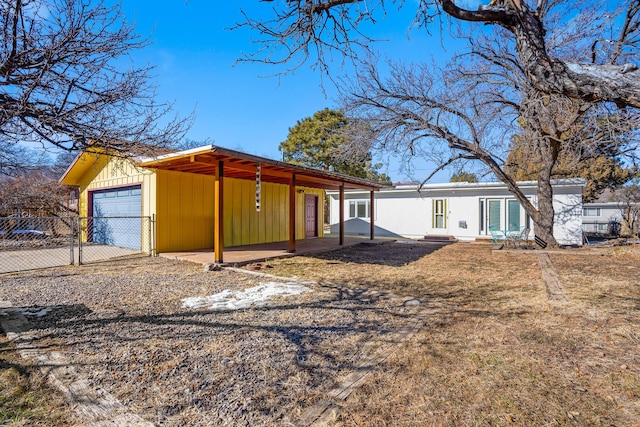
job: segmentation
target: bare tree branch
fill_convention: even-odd
[[[133,144],[140,142],[152,145],[167,146],[177,143],[190,124],[191,117],[170,119],[166,117],[172,107],[170,103],[160,104],[155,102],[155,87],[151,84],[150,67],[134,68],[122,67],[122,57],[149,44],[122,17],[118,5],[112,6],[100,1],[88,3],[75,0],[63,0],[52,2],[41,0],[4,0],[0,4],[3,25],[0,31],[0,139],[4,144],[19,144],[33,142],[62,149],[83,149],[92,144],[124,152]]]
[[[640,108],[640,71],[636,62],[640,40],[638,33],[638,4],[636,0],[626,0],[624,8],[602,9],[600,17],[590,16],[601,23],[614,21],[621,10],[625,15],[625,24],[620,31],[615,46],[607,62],[601,64],[572,62],[566,58],[554,56],[546,43],[549,10],[559,5],[570,8],[572,3],[579,4],[580,0],[552,3],[541,0],[535,3],[525,0],[499,0],[475,10],[466,10],[454,0],[423,0],[418,3],[415,22],[419,26],[426,26],[436,17],[447,16],[460,21],[497,25],[512,33],[516,41],[515,48],[520,66],[524,69],[529,84],[545,93],[555,93],[590,102],[612,102],[621,107],[627,106]],[[384,0],[374,1],[371,9],[365,6],[367,2],[356,0],[298,0],[287,2],[273,8],[274,18],[265,22],[248,18],[236,27],[247,27],[256,31],[260,37],[257,41],[263,47],[257,51],[242,59],[273,64],[286,64],[293,70],[310,60],[328,74],[332,51],[355,60],[368,51],[373,40],[360,32],[359,27],[363,22],[375,23],[374,13],[376,8],[384,9]],[[595,38],[591,43],[599,44]],[[395,4],[405,3],[401,0]]]

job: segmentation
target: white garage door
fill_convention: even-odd
[[[121,188],[97,191],[93,192],[92,199],[92,214],[93,218],[92,231],[92,242],[140,250],[141,246],[141,185]]]

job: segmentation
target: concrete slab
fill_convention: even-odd
[[[287,253],[288,245],[288,241],[270,243],[266,244],[231,247],[225,248],[223,254],[224,265],[242,265],[277,258],[336,250],[351,246],[362,244],[381,244],[395,240],[391,239],[378,239],[372,240],[368,238],[360,237],[345,237],[343,246],[339,246],[339,239],[336,237],[322,237],[324,238],[307,239],[296,241],[296,253]],[[188,251],[161,253],[159,256],[171,259],[181,260],[204,264],[214,264],[214,254],[212,248],[204,249]]]

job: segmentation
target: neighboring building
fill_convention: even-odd
[[[449,235],[461,240],[469,241],[491,238],[490,228],[508,231],[517,231],[524,228],[531,228],[529,239],[533,239],[535,231],[533,223],[524,210],[503,183],[492,182],[472,183],[425,184],[418,192],[418,185],[398,185],[393,188],[385,188],[375,194],[373,214],[374,213],[375,237],[392,237],[421,238],[431,235]],[[583,179],[553,180],[555,218],[554,235],[558,243],[565,245],[582,245],[582,191],[587,182]],[[358,190],[345,192],[344,200],[345,233],[367,235],[370,225],[371,201],[367,193]],[[331,234],[336,232],[339,215],[339,193],[329,190]],[[536,207],[537,204],[537,181],[518,182],[519,186]]]
[[[583,204],[583,217],[582,228],[585,233],[602,234],[619,234],[620,230],[620,225],[622,221],[622,215],[621,208],[617,202],[596,202]]]
[[[598,198],[595,202],[583,204],[583,231],[588,234],[617,235],[637,234],[640,220],[640,203],[635,200],[630,200],[624,196],[624,193],[619,190],[605,190]],[[628,221],[623,220],[625,216]],[[635,229],[630,230],[631,226]]]
[[[196,249],[215,248],[215,262],[222,262],[222,247],[289,241],[289,251],[295,251],[295,239],[323,236],[324,191],[328,189],[358,189],[371,192],[379,190],[381,185],[371,181],[272,160],[214,146],[207,146],[166,154],[151,158],[137,157],[130,160],[111,156],[101,152],[83,152],[74,161],[60,180],[61,184],[80,187],[79,211],[80,217],[128,217],[126,231],[112,232],[108,243],[117,246],[131,247],[147,252],[171,252]],[[99,218],[84,232],[83,238],[88,241],[95,241],[110,228],[106,221]],[[130,220],[135,217],[155,217],[155,241],[143,238],[140,221]]]

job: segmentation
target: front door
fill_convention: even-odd
[[[306,229],[305,237],[308,238],[313,237],[317,237],[317,203],[318,197],[315,195],[305,195],[305,207]]]

